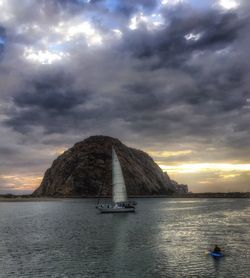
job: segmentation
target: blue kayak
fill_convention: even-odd
[[[223,253],[219,252],[211,252],[211,254],[210,252],[211,256],[217,258],[222,257],[225,255]]]

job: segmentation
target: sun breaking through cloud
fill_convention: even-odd
[[[239,2],[238,2],[234,0],[220,0],[219,3],[223,8],[227,9],[231,10],[229,9],[234,9],[238,7],[239,6]]]

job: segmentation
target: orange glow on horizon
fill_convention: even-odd
[[[190,154],[194,151],[190,150],[183,150],[179,151],[148,151],[148,153],[152,156],[158,157],[156,156],[165,157],[172,157],[186,155]]]
[[[193,163],[188,164],[172,165],[167,165],[159,164],[162,170],[167,172],[171,178],[176,179],[176,181],[183,180],[183,182],[190,180],[195,175],[196,177],[194,181],[198,184],[206,186],[207,185],[213,184],[216,182],[227,182],[236,178],[238,178],[244,173],[250,174],[250,164],[241,164],[219,163]],[[43,176],[29,175],[30,176],[20,174],[18,175],[9,174],[0,176],[0,177],[4,182],[6,189],[15,190],[27,190],[32,191],[36,189],[40,184],[42,180]],[[64,148],[59,151],[63,152]]]
[[[5,184],[7,188],[11,188],[13,190],[33,190],[37,188],[40,184],[42,179],[42,177],[38,176],[29,176],[11,175],[5,175],[1,176],[1,179],[5,181]]]
[[[64,147],[60,147],[54,150],[53,153],[53,154],[60,155],[64,153],[68,148],[69,147],[62,146]]]
[[[182,164],[173,166],[171,165],[167,165],[159,164],[160,168],[164,171],[166,171],[170,173],[189,173],[210,172],[229,172],[233,171],[240,172],[246,172],[250,171],[250,164],[240,164],[220,163],[196,163],[192,164]]]

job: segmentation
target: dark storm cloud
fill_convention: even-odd
[[[148,31],[142,22],[140,29],[127,32],[124,40],[123,51],[131,51],[132,53],[140,58],[148,58],[151,56],[160,56],[160,67],[164,63],[167,65],[177,67],[181,67],[185,60],[189,59],[194,51],[203,51],[207,50],[212,51],[223,48],[230,43],[236,40],[242,27],[246,24],[246,20],[241,18],[235,13],[231,12],[227,13],[221,13],[215,10],[205,13],[198,14],[194,12],[183,18],[177,17],[176,19],[174,16],[167,26],[156,32]],[[185,36],[190,34],[199,34],[200,38],[196,40],[186,39]],[[170,20],[167,13],[166,20]],[[178,10],[173,11],[178,14]]]
[[[30,107],[37,107],[41,109],[51,110],[56,113],[60,113],[67,110],[71,109],[75,106],[81,103],[84,98],[83,92],[78,96],[71,91],[72,89],[69,85],[71,81],[70,79],[64,76],[53,76],[53,78],[49,77],[45,80],[37,81],[27,85],[27,92],[23,92],[19,94],[14,98],[14,102],[16,106],[23,108]]]
[[[0,37],[3,39],[7,38],[6,37],[6,31],[4,27],[2,26],[0,26]]]
[[[222,13],[218,10],[198,13],[187,7],[187,15],[179,16],[184,7],[180,7],[162,13],[169,22],[166,26],[153,31],[147,29],[143,22],[136,31],[127,29],[120,43],[116,48],[108,50],[112,62],[122,58],[117,56],[127,52],[132,54],[130,66],[126,65],[128,70],[135,73],[140,71],[139,80],[134,80],[130,78],[121,79],[117,85],[115,94],[107,90],[103,92],[103,87],[113,80],[103,80],[92,89],[88,90],[83,86],[75,89],[75,83],[79,72],[74,72],[68,81],[65,73],[59,78],[52,73],[50,78],[44,81],[44,77],[32,83],[28,82],[25,88],[13,97],[14,108],[5,122],[17,130],[21,131],[35,125],[40,125],[49,132],[66,131],[62,127],[66,124],[66,130],[76,121],[81,125],[79,119],[82,119],[83,126],[90,120],[96,119],[103,123],[113,118],[121,118],[134,130],[141,130],[147,133],[154,132],[158,129],[174,134],[179,130],[181,135],[190,134],[199,134],[204,135],[213,131],[213,123],[209,120],[217,115],[219,120],[223,113],[242,108],[245,104],[248,93],[247,91],[240,91],[236,94],[233,88],[238,88],[243,81],[245,70],[235,69],[228,61],[224,67],[215,61],[218,68],[212,72],[203,74],[201,70],[206,64],[192,64],[192,56],[198,52],[202,52],[201,57],[205,63],[206,55],[216,56],[215,51],[223,49],[234,44],[240,34],[240,30],[247,24],[247,20],[242,18],[235,12],[226,12]],[[114,1],[95,1],[91,4],[106,4],[115,11],[120,12],[124,9],[137,9],[137,5],[133,5]],[[102,63],[111,63],[108,59],[99,59],[97,54],[96,64],[92,70],[96,70],[95,75],[106,75],[100,70],[96,69]],[[153,9],[155,1],[142,1],[138,5]],[[56,1],[62,5],[76,5],[78,1]],[[189,34],[200,34],[200,38],[196,40],[184,38]],[[79,62],[85,63],[86,55],[79,53]],[[101,96],[107,99],[107,103],[96,103]],[[136,57],[138,62],[135,66],[131,65]],[[84,103],[81,109],[74,109]],[[83,80],[86,72],[81,72]],[[221,55],[214,59],[219,60]],[[122,69],[116,68],[119,73]],[[189,117],[190,112],[194,117]],[[228,54],[225,58],[230,58]],[[151,58],[156,60],[151,62]]]
[[[0,150],[1,155],[8,156],[16,155],[17,153],[17,149],[12,147],[13,148],[8,147],[4,147],[2,146],[1,145]]]
[[[32,92],[32,84],[27,85],[28,92],[21,92],[13,98],[15,106],[21,108],[11,111],[10,117],[5,123],[20,131],[35,125],[40,125],[48,132],[64,132],[76,124],[85,128],[89,128],[89,121],[95,120],[105,124],[113,118],[123,119],[133,131],[138,130],[145,134],[156,133],[158,129],[172,137],[177,133],[181,136],[214,134],[219,131],[214,126],[215,117],[219,125],[225,120],[224,113],[239,109],[245,105],[248,92],[244,91],[235,93],[233,89],[239,87],[245,74],[244,70],[234,68],[227,61],[225,66],[221,66],[219,61],[215,61],[218,67],[208,74],[204,74],[199,70],[207,65],[186,64],[197,51],[203,51],[202,60],[207,55],[215,56],[214,52],[234,43],[242,27],[246,24],[246,19],[242,20],[235,12],[224,13],[214,10],[204,14],[189,14],[183,18],[172,16],[172,20],[168,26],[152,32],[143,26],[135,31],[129,30],[125,33],[120,45],[124,50],[136,55],[141,61],[134,67],[129,66],[129,70],[133,72],[138,71],[139,80],[127,79],[121,80],[117,86],[115,94],[108,91],[102,93],[108,101],[93,105],[93,98],[99,98],[102,90],[103,83],[97,84],[97,88],[86,92],[84,85],[76,91],[74,87],[74,76],[70,81],[62,75],[63,84],[53,76],[46,81],[37,82]],[[201,33],[201,37],[197,41],[187,40],[184,36],[191,33]],[[109,50],[111,59],[116,60],[117,52]],[[84,101],[86,105],[82,109],[73,109]],[[96,63],[109,63],[108,59],[101,60],[97,59]],[[156,63],[151,63],[150,58],[159,56]],[[104,72],[96,70],[98,74],[105,76]],[[85,56],[79,59],[84,63]],[[113,82],[107,79],[101,82]],[[119,73],[122,69],[116,69]],[[219,54],[217,60],[221,59]]]
[[[55,74],[54,72],[53,76],[44,75],[42,79],[41,75],[39,80],[35,80],[26,84],[26,91],[19,92],[13,99],[14,105],[13,110],[9,111],[11,117],[5,121],[6,125],[11,126],[15,130],[19,132],[29,131],[34,126],[43,126],[46,132],[54,132],[58,131],[63,132],[65,131],[65,118],[69,118],[73,122],[74,114],[74,110],[77,106],[82,104],[87,100],[90,95],[89,93],[82,90],[80,92],[73,89],[71,85],[73,79],[70,77],[63,74]]]

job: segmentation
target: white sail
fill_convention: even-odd
[[[121,166],[114,148],[112,148],[112,187],[113,191],[112,194],[113,202],[117,203],[118,202],[126,202],[127,200],[127,195],[125,183],[122,171]]]

